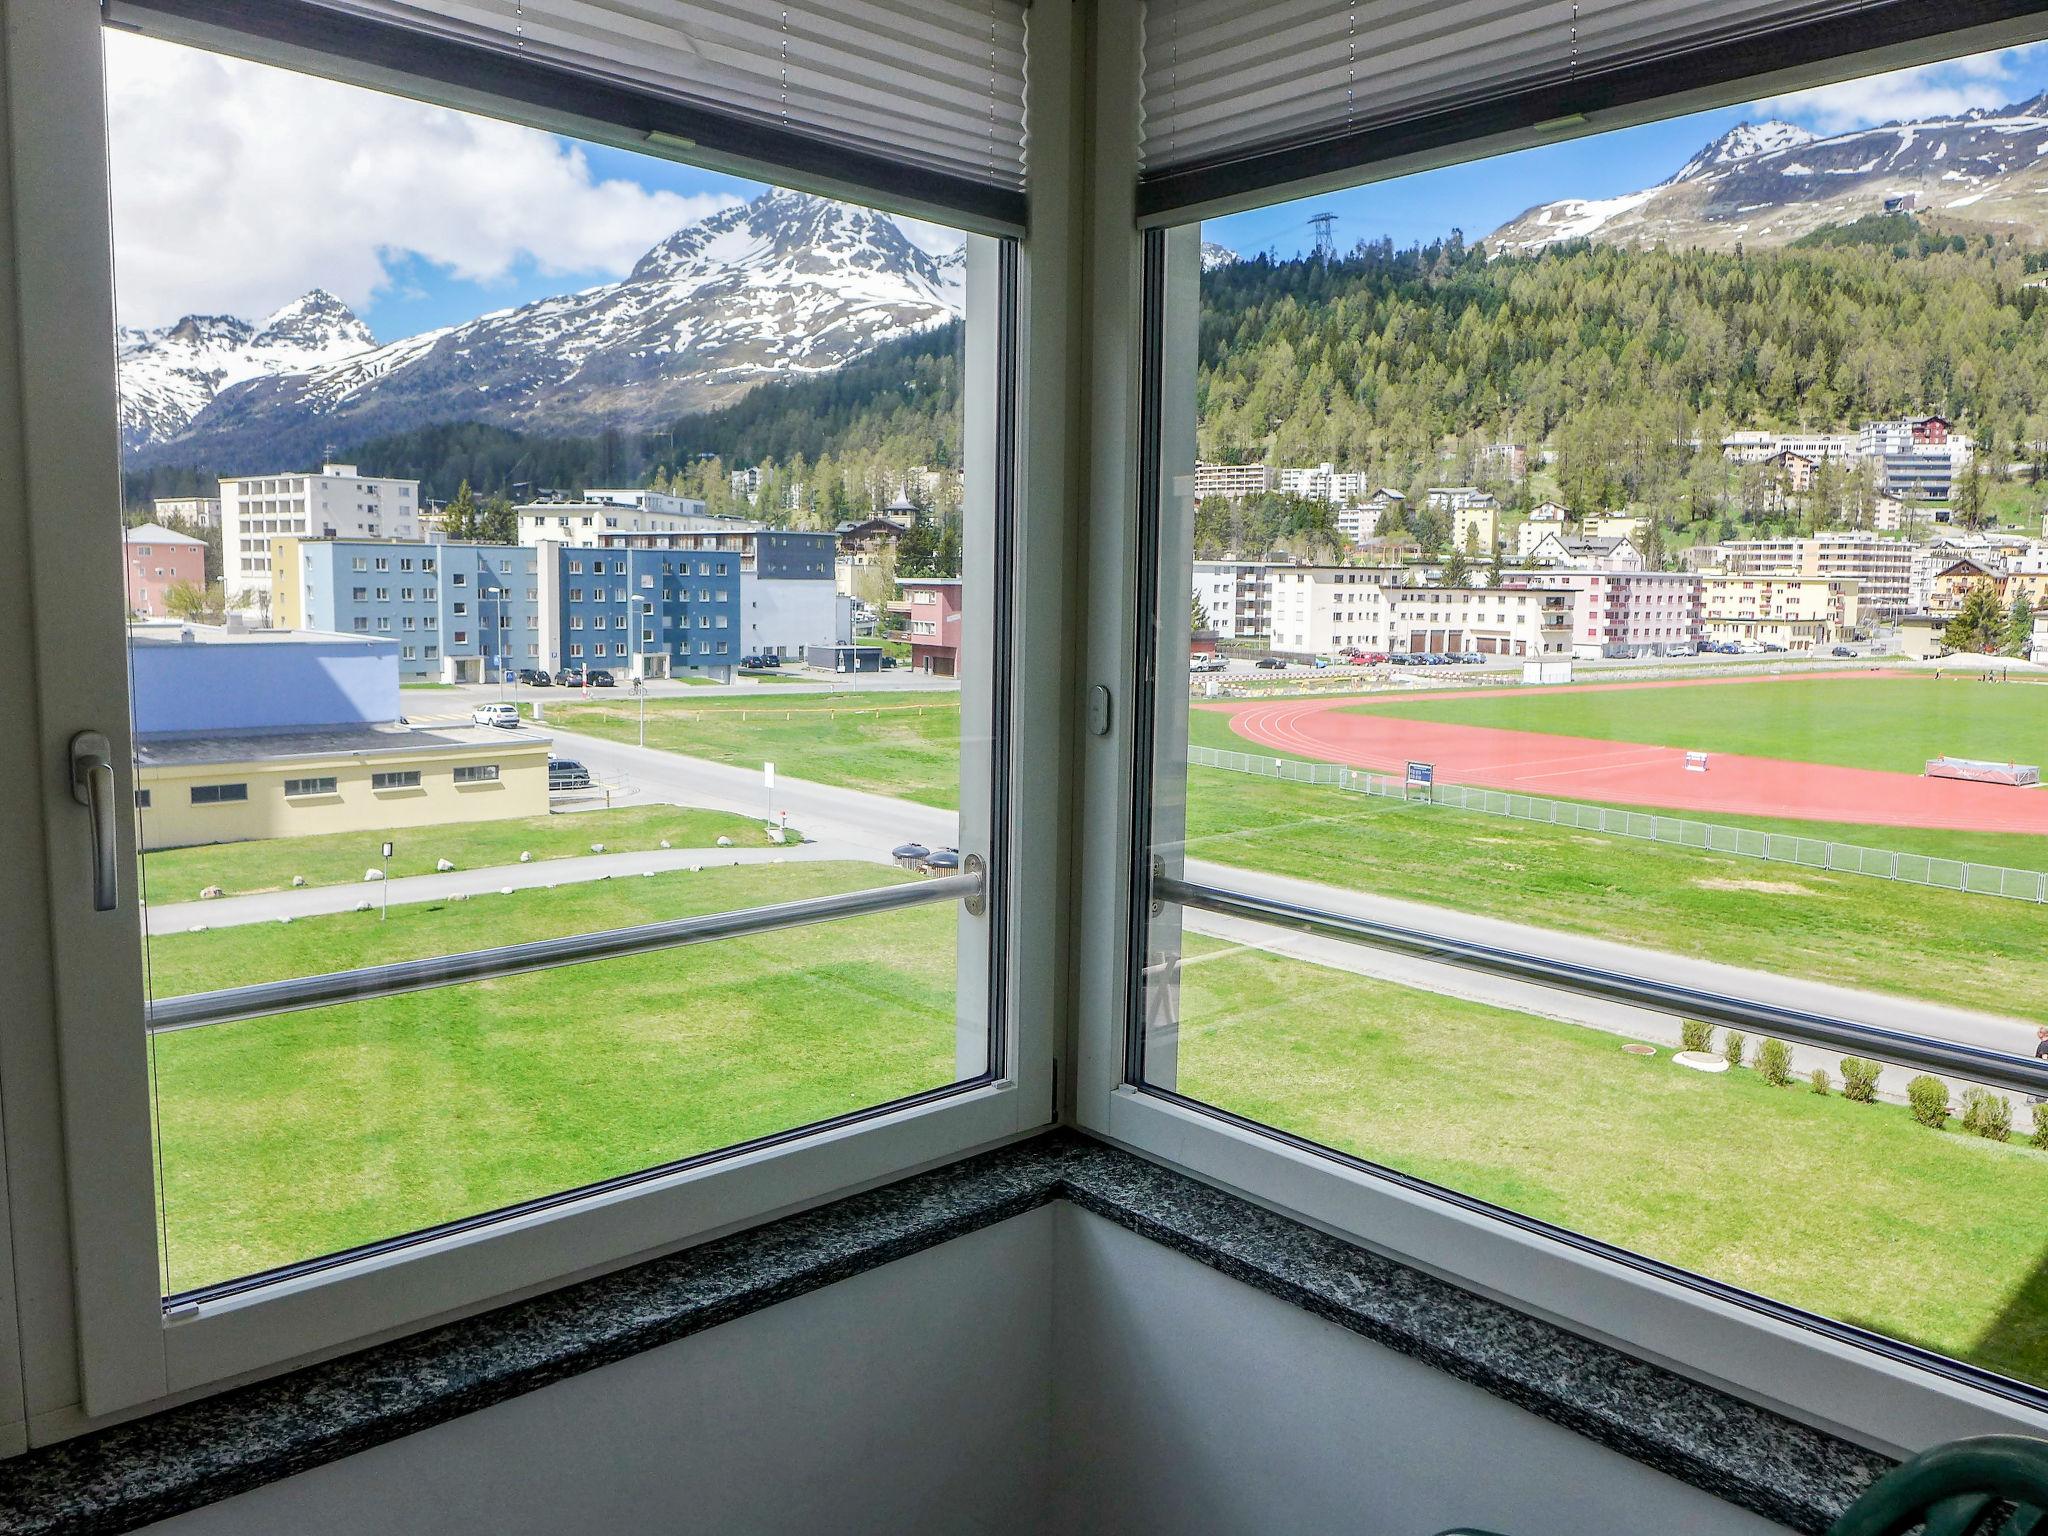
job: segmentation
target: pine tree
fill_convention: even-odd
[[[2025,591],[2017,590],[2014,594],[2007,614],[2005,652],[2016,657],[2025,657],[2031,648],[2034,620],[2034,608]]]
[[[1952,651],[1973,654],[1997,654],[2006,641],[2007,612],[1999,603],[1995,589],[1989,582],[1979,582],[1966,595],[1958,613],[1945,628],[1942,642]]]
[[[1468,586],[1470,581],[1470,572],[1466,554],[1462,551],[1454,549],[1447,559],[1443,568],[1442,585],[1446,588],[1463,588]]]

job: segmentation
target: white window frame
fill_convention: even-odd
[[[88,147],[104,144],[101,8],[63,0],[11,0],[3,15],[0,246],[13,256],[11,303],[0,303],[0,360],[22,383],[13,401],[0,389],[1,428],[19,427],[19,464],[0,429],[0,477],[18,470],[30,595],[43,598],[23,719],[41,719],[36,782],[47,854],[49,949],[34,952],[47,992],[25,977],[19,995],[50,1001],[0,1018],[2,1152],[17,1174],[1,1180],[1,1298],[20,1327],[0,1326],[0,1448],[51,1442],[149,1409],[636,1261],[1034,1131],[1052,1119],[1066,873],[1059,783],[1013,753],[1007,776],[1008,851],[991,873],[1008,917],[998,944],[989,918],[960,913],[959,996],[975,1001],[972,1038],[987,1039],[982,997],[1000,995],[1003,1025],[990,1080],[503,1220],[412,1243],[166,1315],[159,1289],[147,1057],[139,1047],[140,915],[130,894],[109,913],[91,911],[89,825],[71,794],[66,746],[75,731],[102,730],[112,745],[119,804],[134,794],[118,527],[75,515],[75,507],[119,505],[113,327],[76,326],[77,315],[113,314],[105,165]],[[1073,619],[1065,562],[1062,435],[1025,429],[1031,412],[1064,413],[1069,265],[1043,234],[1015,245],[1014,430],[1003,431],[995,379],[1004,229],[970,220],[966,462],[991,468],[1006,451],[1016,527],[1043,522],[1046,531],[1012,539],[1007,656],[1057,654]],[[502,100],[293,55],[285,45],[220,36],[137,12],[150,31],[647,153],[645,140],[608,124],[571,122]],[[1064,696],[1048,670],[1013,664],[1002,706],[1016,741],[1057,742],[1067,729]],[[991,783],[992,672],[963,690],[962,782]],[[909,200],[721,157],[718,168],[905,213],[932,213]],[[993,550],[978,557],[969,643],[997,655]],[[1067,20],[1042,28],[1050,79],[1042,99],[1062,111]],[[992,527],[1002,476],[970,468],[969,518]],[[961,848],[990,850],[987,809],[967,797]],[[1063,154],[1052,152],[1033,194],[1064,204]],[[135,869],[135,819],[116,817],[120,869]],[[80,453],[98,422],[106,452]],[[13,1294],[17,1272],[37,1282]],[[1064,237],[1063,212],[1045,222]]]
[[[1361,177],[1330,173],[1298,186],[1144,220],[1136,212],[1139,24],[1134,10],[1107,7],[1098,14],[1094,115],[1098,159],[1089,167],[1098,212],[1090,232],[1091,332],[1102,340],[1078,389],[1093,427],[1092,483],[1096,490],[1082,564],[1094,577],[1082,626],[1083,686],[1104,686],[1117,702],[1109,732],[1081,737],[1075,974],[1074,1118],[1082,1128],[1379,1252],[1800,1420],[1899,1456],[1965,1435],[2002,1432],[2048,1435],[2048,1414],[2000,1394],[1903,1362],[1413,1186],[1252,1126],[1129,1083],[1128,980],[1143,958],[1131,949],[1137,734],[1152,725],[1120,702],[1137,697],[1139,507],[1144,416],[1144,230],[1164,229],[1170,283],[1199,273],[1199,227],[1179,221],[1263,206],[1356,183]],[[2013,23],[1979,28],[1912,49],[1895,48],[1673,100],[1602,127],[1742,102],[1783,90],[2031,40],[2041,34],[2038,17],[2030,29]],[[1188,381],[1177,422],[1168,406],[1161,437],[1185,434],[1184,462],[1193,464],[1193,282],[1166,301],[1182,305],[1180,327],[1167,326],[1167,399],[1175,376]],[[1528,135],[1461,146],[1380,170],[1392,176],[1524,147],[1541,139]],[[1162,500],[1192,496],[1192,480],[1158,486]]]

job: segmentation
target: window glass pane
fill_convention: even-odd
[[[2031,294],[2048,271],[2048,228],[2003,199],[2021,171],[1997,122],[2040,124],[2048,64],[2012,51],[1936,68],[1961,94],[1935,103],[1901,77],[1661,123],[1242,215],[1166,237],[1150,847],[1168,898],[1143,931],[1142,1076],[1148,1084],[1559,1228],[1986,1369],[2048,1386],[2048,1334],[2038,1302],[2048,1265],[2048,1113],[2025,1090],[1875,1063],[1343,936],[1218,907],[1215,891],[1976,1047],[2018,1064],[2048,1053],[2048,801],[2036,783],[2048,746],[2048,546],[2042,542],[2048,349]]]
[[[987,1078],[996,1016],[985,986],[990,922],[964,912],[964,855],[990,853],[994,695],[997,544],[994,460],[967,443],[966,237],[937,227],[112,30],[108,35],[130,647],[166,1294],[220,1286]],[[558,968],[245,1018],[202,993],[865,892],[850,916]]]

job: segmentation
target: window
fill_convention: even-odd
[[[452,772],[455,784],[496,783],[499,778],[499,766],[495,764],[478,764],[476,765],[457,765]]]
[[[379,791],[418,788],[421,784],[421,770],[393,770],[372,772],[372,788]]]
[[[337,792],[338,779],[333,776],[287,779],[283,790],[287,797],[318,795],[330,795]]]
[[[134,802],[137,809],[147,809],[151,804],[151,790],[144,788],[134,791]]]
[[[193,785],[190,789],[190,803],[194,805],[207,805],[245,802],[248,798],[246,783],[221,783],[217,784]]]
[[[1672,210],[1750,173],[1683,164],[1729,125],[1714,113],[1521,152],[1486,169],[1516,202],[1478,216],[1471,165],[1146,236],[1149,438],[1139,477],[1150,602],[1137,686],[1144,813],[1130,861],[1129,1095],[1106,1113],[1136,1143],[1245,1176],[1261,1140],[1360,1211],[1500,1245],[1501,1284],[1529,1243],[1686,1299],[1713,1296],[2035,1406],[2048,1401],[2048,1352],[2026,1320],[2046,1249],[2037,1226],[1974,1250],[1969,1276],[1930,1307],[1923,1277],[1965,1230],[2048,1184],[2048,1151],[2021,1162],[1941,1123],[1991,1130],[2029,1116],[2048,956],[2037,940],[2044,861],[1970,816],[1938,775],[1942,751],[2016,761],[2019,722],[2002,708],[1928,724],[1951,701],[1923,671],[1792,677],[1703,666],[1689,655],[1700,639],[1864,648],[1883,621],[1833,614],[1817,579],[1812,621],[1766,622],[1683,555],[1698,541],[1724,550],[1734,577],[1776,535],[1817,559],[1819,529],[1860,527],[1875,508],[1877,465],[1795,494],[1741,458],[1743,438],[1800,423],[1850,439],[1903,408],[1881,389],[1826,396],[1787,369],[1778,413],[1745,375],[1763,349],[1854,343],[1896,356],[1918,351],[1900,310],[1844,322],[1848,292],[1995,291],[1989,242],[1975,277],[1933,274],[1934,237],[1878,240],[1856,212],[1809,240],[1761,236],[1763,216],[1730,200],[1673,235]],[[1230,688],[1190,669],[1191,650],[1232,621],[1238,637],[1312,663],[1344,630],[1415,661],[1332,683],[1293,673]],[[1741,357],[1721,351],[1720,323],[1658,329],[1658,362],[1620,369],[1645,338],[1585,329],[1596,291],[1623,290],[1646,317],[1668,302],[1723,316],[1768,291]],[[1491,513],[1557,497],[1586,529],[1568,562],[1521,571]],[[1627,167],[1642,189],[1564,239],[1560,222],[1589,166]],[[1755,172],[1859,165],[1851,136],[1786,129],[1799,143]],[[1344,531],[1359,495],[1327,485],[1331,473],[1409,489],[1371,535]],[[1355,611],[1302,567],[1386,569]],[[945,632],[947,588],[912,590],[913,633]],[[1679,645],[1654,580],[1704,599]],[[1542,421],[1526,410],[1539,374],[1579,381]],[[1287,617],[1235,619],[1227,594],[1239,581]],[[1624,535],[1645,560],[1643,577],[1595,573]],[[1917,116],[1873,80],[1871,123]],[[1237,262],[1217,251],[1265,249],[1279,228],[1296,230],[1273,259]],[[1976,857],[2014,872],[1937,888]],[[1318,248],[1314,219],[1327,210],[1345,238]],[[1569,664],[1501,665],[1498,655],[1570,657]],[[1953,405],[1945,389],[1916,397],[1915,414]],[[1652,167],[1648,145],[1688,147]]]

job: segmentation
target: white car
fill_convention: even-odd
[[[472,719],[474,724],[504,728],[516,728],[521,721],[516,705],[506,702],[480,704],[473,710]]]

